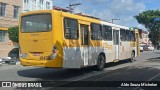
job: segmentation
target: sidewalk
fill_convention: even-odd
[[[0,71],[12,70],[13,69],[21,67],[20,62],[17,62],[15,65],[5,64],[0,65]]]
[[[0,65],[0,73],[2,71],[13,70],[17,68],[21,67],[20,62],[17,62],[15,65],[5,64]]]

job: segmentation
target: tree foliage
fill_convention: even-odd
[[[18,29],[19,31],[19,27],[17,26],[13,26],[15,27],[11,27],[8,29],[9,39],[13,42],[17,42],[18,44],[19,38],[18,36],[20,35],[18,35],[19,33]]]
[[[146,10],[148,11],[144,11],[140,13],[139,14],[139,15],[134,16],[138,22],[140,24],[144,25],[148,30],[150,32],[149,37],[153,44],[154,45],[156,46],[158,42],[159,44],[160,38],[160,21],[156,21],[153,19],[158,18],[160,18],[160,11],[158,10]]]

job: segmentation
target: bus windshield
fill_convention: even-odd
[[[22,21],[21,25],[22,23],[21,28],[21,32],[44,32],[51,31],[52,27],[52,21],[51,14],[47,14],[49,13],[45,14],[37,14],[25,16],[22,17]]]

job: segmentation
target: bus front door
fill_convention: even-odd
[[[83,62],[83,65],[86,66],[89,64],[89,32],[88,25],[81,24],[80,27],[81,31],[80,29],[81,35],[81,58]]]
[[[119,30],[113,30],[113,39],[114,49],[114,53],[115,57],[114,62],[118,61],[119,59],[119,44],[120,44],[119,40],[120,42],[119,37]]]

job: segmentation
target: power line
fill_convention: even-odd
[[[113,20],[112,18],[112,22],[113,24],[115,20],[121,20],[118,18],[114,18]]]
[[[73,4],[68,4],[70,5],[66,8],[69,8],[69,12],[72,13],[73,13],[75,6],[81,5],[81,3],[75,3]]]

